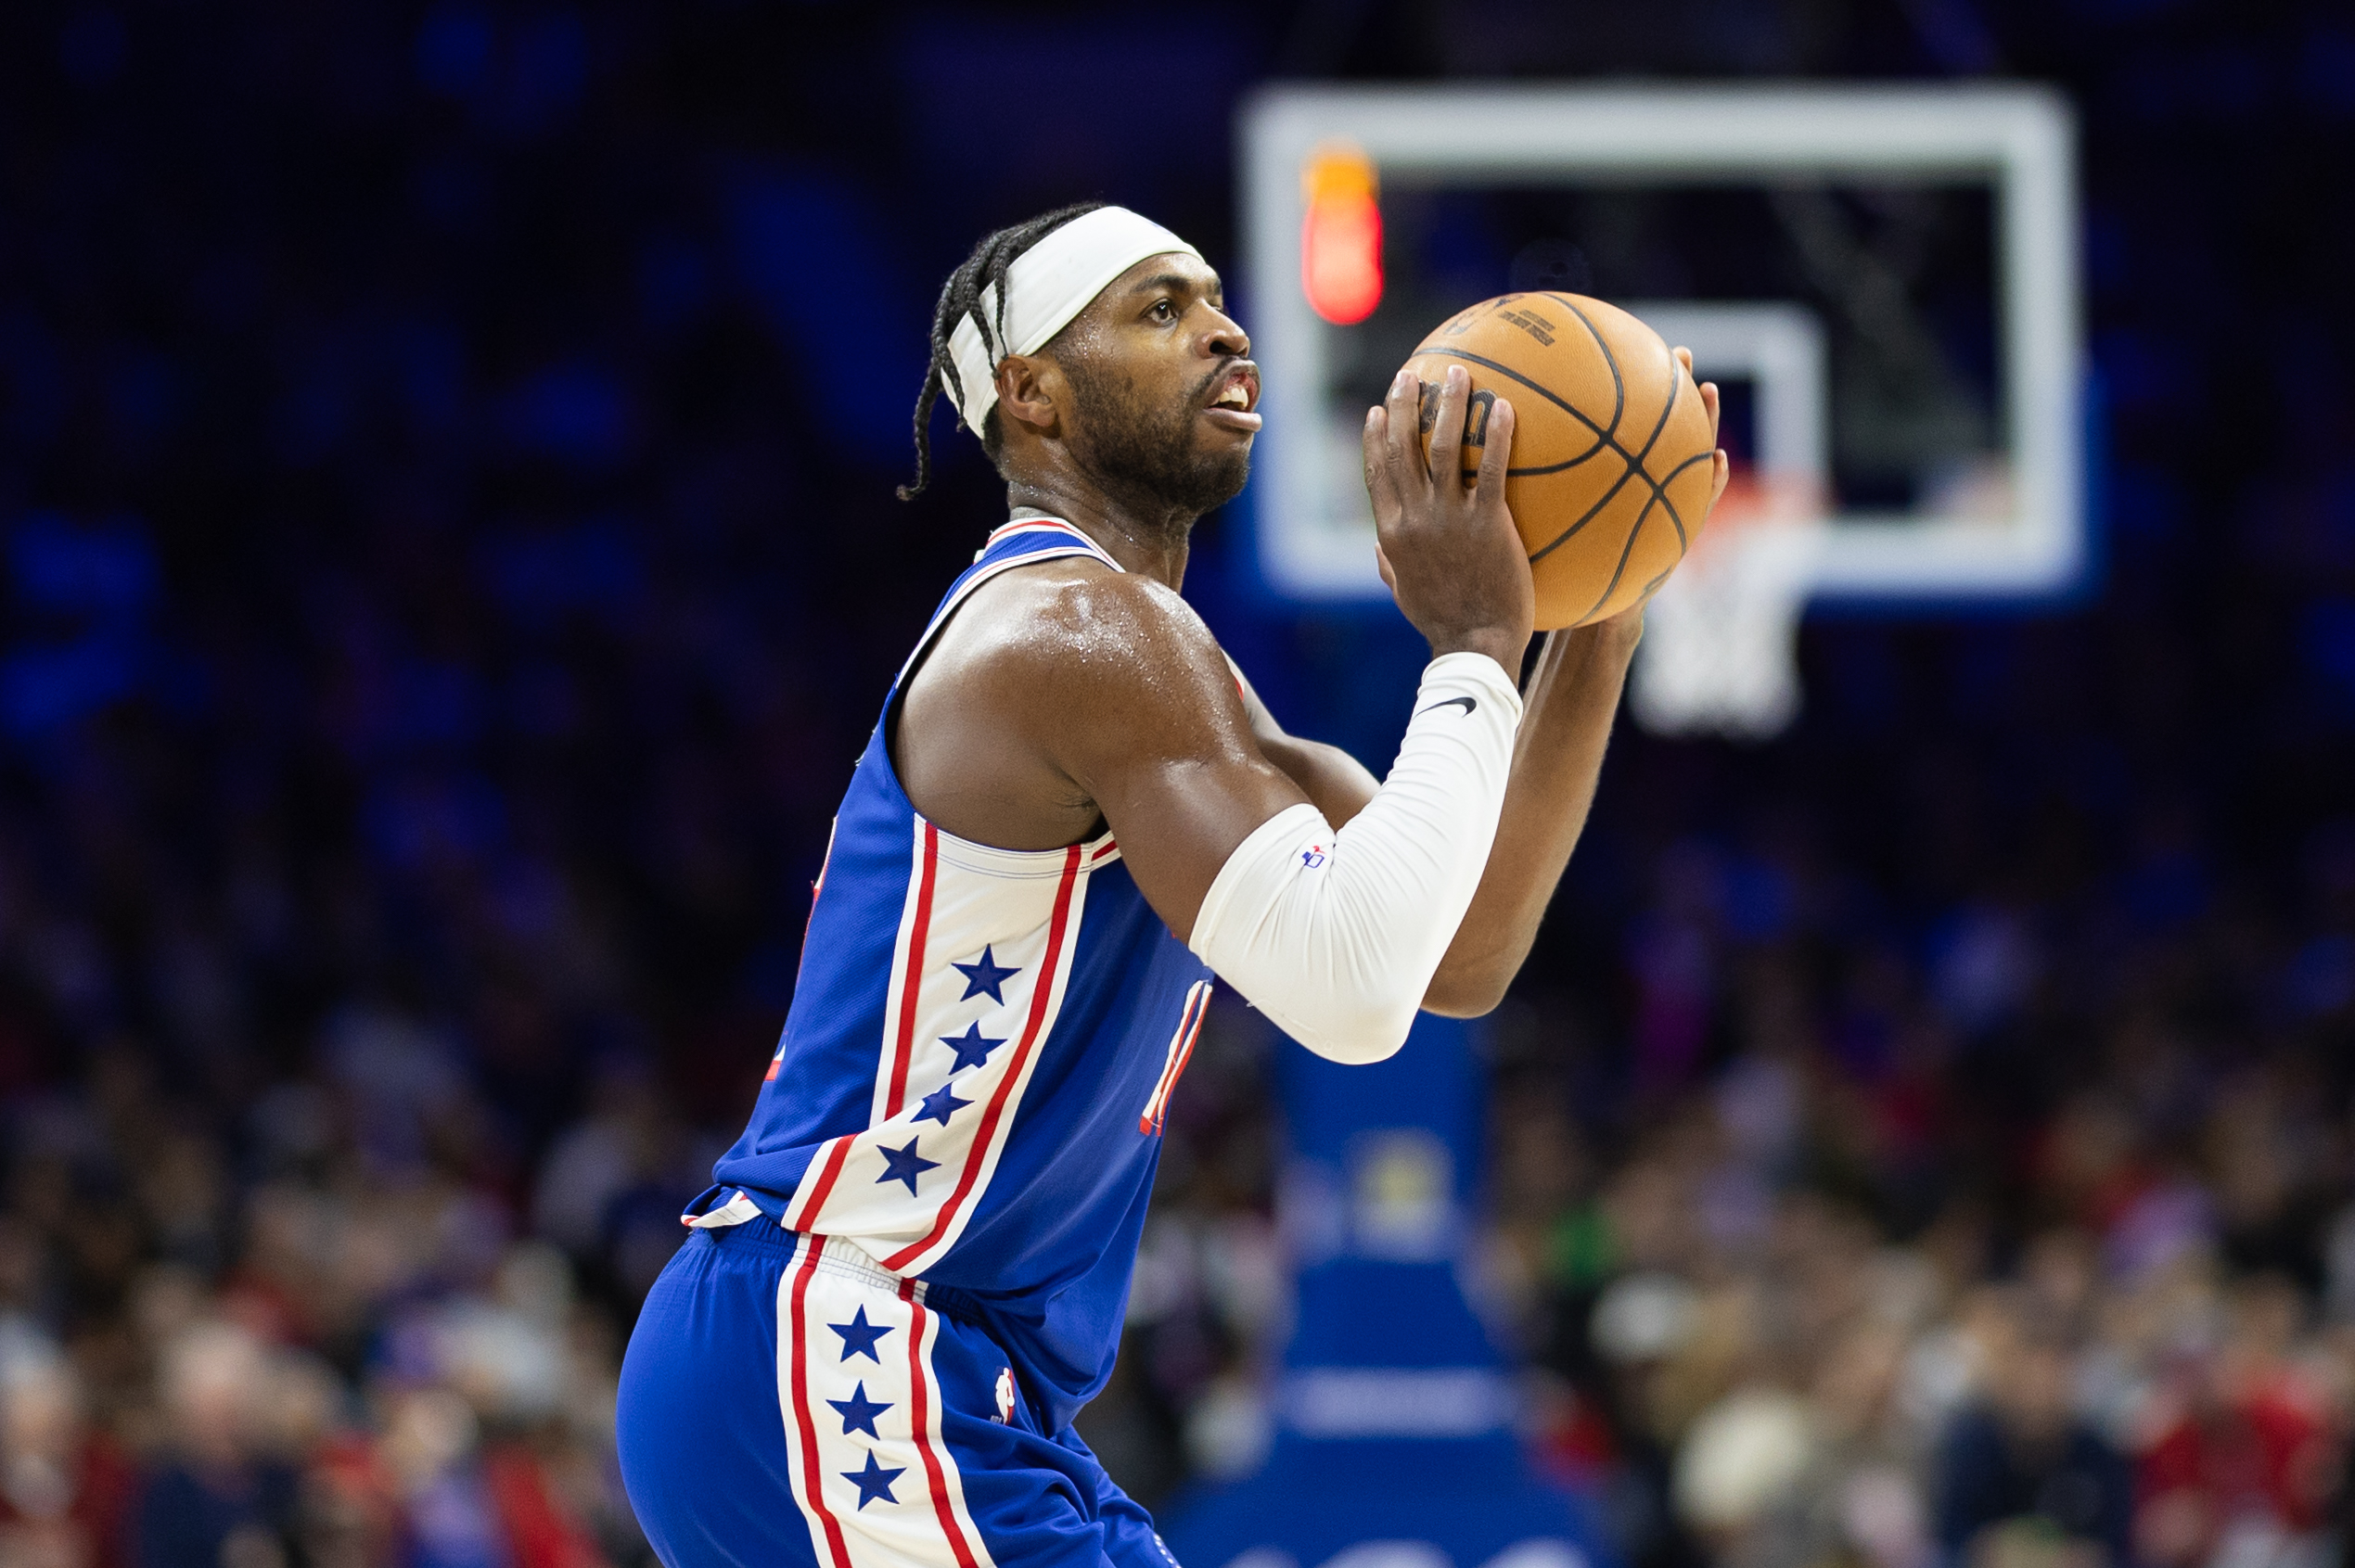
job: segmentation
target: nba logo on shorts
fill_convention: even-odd
[[[995,1383],[996,1421],[1002,1424],[1010,1422],[1016,1401],[1015,1385],[1010,1368],[1002,1368]]]

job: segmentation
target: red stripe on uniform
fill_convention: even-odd
[[[1190,1056],[1206,1018],[1209,991],[1206,985],[1203,994],[1203,1005],[1193,1020],[1163,1094],[1163,1102],[1156,1121],[1157,1132],[1165,1121],[1169,1102],[1190,1060]]]
[[[921,1351],[926,1327],[927,1311],[915,1295],[914,1281],[902,1281],[897,1294],[910,1306],[914,1317],[909,1331],[909,1360],[912,1395],[911,1422],[938,1520],[961,1568],[979,1568],[955,1516],[948,1494],[943,1467],[931,1441],[928,1372]]]
[[[818,1180],[800,1205],[798,1217],[788,1211],[787,1229],[805,1231],[815,1223],[854,1141],[854,1135],[846,1135],[834,1141]]]
[[[917,1015],[920,988],[924,974],[924,957],[937,870],[938,829],[928,821],[924,823],[923,851],[916,902],[909,942],[899,1018],[899,1029],[885,1110],[885,1120],[896,1115],[902,1109]]]
[[[1090,858],[1091,863],[1101,859],[1105,856],[1113,852],[1118,848],[1117,840],[1107,843],[1093,852]]]
[[[1185,1045],[1187,1031],[1194,1023],[1197,1007],[1203,1003],[1203,994],[1198,982],[1188,988],[1179,1022],[1167,1047],[1165,1063],[1139,1119],[1140,1134],[1152,1135],[1160,1126],[1167,1097],[1171,1088],[1181,1053]]]
[[[823,1500],[815,1431],[806,1389],[805,1338],[806,1321],[805,1300],[807,1289],[822,1254],[825,1238],[813,1234],[807,1238],[805,1257],[794,1280],[789,1310],[791,1343],[790,1381],[795,1419],[801,1447],[804,1487],[810,1505],[823,1525],[835,1568],[851,1568],[851,1561],[838,1522]]]
[[[1023,532],[1052,532],[1069,535],[1090,544],[1094,542],[1082,529],[1067,522],[1043,518],[1015,519],[994,530],[985,542],[984,552],[1009,535]]]
[[[1165,1121],[1168,1101],[1184,1071],[1207,1011],[1210,987],[1199,981],[1189,991],[1186,1006],[1173,1038],[1170,1057],[1139,1123],[1139,1132],[1149,1135],[1158,1131]]]
[[[882,1260],[884,1268],[896,1273],[936,1243],[947,1230],[977,1179],[1000,1117],[1040,1034],[1055,986],[1076,879],[1082,860],[1080,846],[1069,847],[1053,910],[1046,946],[1025,1025],[1016,1053],[985,1111],[954,1190],[923,1239]]]

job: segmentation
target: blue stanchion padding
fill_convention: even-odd
[[[1459,1275],[1470,1242],[1484,1075],[1475,1057],[1471,1026],[1427,1015],[1396,1058],[1369,1067],[1343,1067],[1317,1059],[1286,1040],[1274,1046],[1292,1151],[1281,1191],[1282,1221],[1297,1268],[1295,1326],[1273,1394],[1276,1435],[1262,1468],[1247,1479],[1183,1495],[1163,1510],[1165,1538],[1184,1568],[1615,1568],[1615,1556],[1587,1501],[1531,1471],[1516,1433],[1516,1385],[1509,1368],[1467,1300]]]

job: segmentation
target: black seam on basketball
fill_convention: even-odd
[[[1529,558],[1534,562],[1571,535],[1614,497],[1628,477],[1640,474],[1652,491],[1629,535],[1629,549],[1653,504],[1657,504],[1669,512],[1680,538],[1681,550],[1686,536],[1679,516],[1666,494],[1665,481],[1653,478],[1647,467],[1648,455],[1664,431],[1678,398],[1682,378],[1676,374],[1679,367],[1670,352],[1670,389],[1657,425],[1640,453],[1629,459],[1629,472],[1581,519],[1542,550]],[[1606,600],[1615,587],[1629,557],[1624,550],[1619,566],[1605,593]]]
[[[1645,504],[1628,533],[1619,560],[1612,576],[1602,593],[1590,608],[1575,624],[1581,624],[1592,618],[1611,597],[1622,577],[1635,543],[1653,506],[1658,498],[1657,494]]]
[[[1615,356],[1606,341],[1585,312],[1568,297],[1547,292],[1544,297],[1556,300],[1577,316],[1594,340],[1613,377],[1615,392],[1615,406],[1606,435],[1614,440],[1625,408],[1625,390],[1623,379]]]
[[[1665,481],[1653,478],[1645,465],[1649,453],[1664,431],[1680,392],[1683,378],[1678,373],[1681,367],[1663,343],[1664,351],[1668,351],[1670,386],[1659,419],[1639,455],[1630,460],[1630,474],[1640,473],[1651,490],[1651,497],[1646,501],[1628,532],[1619,560],[1608,583],[1600,597],[1581,620],[1591,618],[1611,597],[1623,575],[1636,542],[1653,506],[1657,504],[1670,516],[1680,539],[1680,562],[1685,548],[1689,547],[1682,522],[1667,494]],[[1670,474],[1671,478],[1693,460],[1689,459]],[[1562,541],[1558,539],[1545,548],[1549,551]],[[1580,524],[1573,526],[1573,531],[1587,519],[1581,518]],[[1623,474],[1620,484],[1624,484],[1627,476]],[[1614,485],[1614,494],[1619,486]],[[1531,555],[1533,562],[1539,557]]]
[[[1670,355],[1670,387],[1660,415],[1653,432],[1635,459],[1639,466],[1646,461],[1651,451],[1663,432],[1676,404],[1683,380],[1677,374],[1678,367],[1671,351]],[[1656,493],[1659,487],[1655,483]]]
[[[1409,360],[1429,355],[1449,357],[1491,369],[1527,387],[1554,403],[1593,432],[1597,439],[1596,444],[1586,453],[1557,466],[1566,467],[1585,462],[1605,450],[1618,447],[1611,433],[1596,424],[1587,415],[1537,382],[1500,363],[1459,349],[1442,347],[1420,349]],[[1623,457],[1627,455],[1623,448],[1618,448]]]
[[[1600,498],[1583,514],[1552,541],[1529,555],[1532,566],[1577,533],[1617,496],[1618,492],[1640,471],[1631,463]]]
[[[1668,504],[1662,482],[1653,478],[1646,465],[1649,453],[1664,431],[1678,397],[1680,381],[1675,373],[1677,368],[1671,353],[1670,365],[1671,376],[1670,389],[1657,425],[1641,452],[1631,454],[1616,437],[1616,428],[1624,408],[1614,413],[1613,430],[1605,438],[1627,465],[1621,476],[1588,511],[1548,543],[1529,556],[1533,564],[1570,538],[1614,499],[1631,477],[1641,477],[1652,491],[1652,501]],[[1606,345],[1602,345],[1607,362],[1612,364],[1616,382],[1619,371]],[[1681,540],[1685,535],[1680,518],[1676,523]]]
[[[1677,529],[1681,544],[1680,560],[1683,552],[1689,551],[1690,541],[1679,512],[1670,497],[1666,493],[1668,489],[1684,470],[1706,459],[1714,459],[1714,451],[1696,454],[1680,464],[1659,481],[1659,500]]]
[[[1670,517],[1680,539],[1680,559],[1689,548],[1689,540],[1679,512],[1668,493],[1667,486],[1702,455],[1713,455],[1713,452],[1686,459],[1652,486],[1656,497]],[[1668,354],[1668,366],[1670,380],[1670,394],[1653,436],[1646,443],[1642,455],[1646,464],[1645,472],[1649,479],[1648,455],[1662,433],[1687,377],[1680,374],[1682,368],[1673,352],[1663,343]]]
[[[1679,395],[1681,379],[1673,354],[1670,353],[1670,389],[1661,414],[1640,453],[1630,453],[1616,434],[1625,410],[1625,386],[1614,353],[1586,313],[1566,298],[1548,292],[1543,297],[1558,301],[1577,316],[1594,340],[1614,377],[1615,407],[1607,428],[1543,386],[1502,363],[1458,349],[1442,347],[1420,349],[1411,359],[1431,353],[1479,364],[1521,384],[1559,407],[1596,435],[1596,444],[1579,456],[1555,465],[1507,470],[1507,478],[1549,474],[1581,465],[1606,449],[1618,453],[1626,465],[1621,475],[1582,516],[1528,557],[1533,565],[1575,535],[1618,495],[1630,478],[1641,477],[1652,493],[1630,533],[1628,549],[1655,502],[1670,516],[1683,550],[1689,549],[1689,537],[1676,508],[1665,491],[1666,481],[1652,478],[1644,463],[1663,432]],[[1624,551],[1612,580],[1614,590],[1629,557]],[[1697,460],[1696,456],[1670,472],[1670,479]]]
[[[1614,442],[1613,447],[1627,463],[1622,474],[1589,510],[1560,534],[1528,557],[1533,564],[1556,548],[1578,531],[1615,497],[1631,478],[1641,478],[1653,493],[1645,504],[1646,511],[1655,501],[1664,503],[1666,499],[1661,482],[1654,479],[1638,460]]]
[[[1569,539],[1624,487],[1630,477],[1641,477],[1659,500],[1659,487],[1644,469],[1639,455],[1630,453],[1616,438],[1615,430],[1605,430],[1581,411],[1546,388],[1504,363],[1462,350],[1447,348],[1421,351],[1411,359],[1427,353],[1451,357],[1487,367],[1527,387],[1555,404],[1598,436],[1597,445],[1573,461],[1580,464],[1608,449],[1620,456],[1626,467],[1595,505],[1556,537],[1528,556],[1533,564]],[[1605,354],[1618,382],[1617,365],[1605,346]],[[1657,427],[1652,438],[1656,441],[1660,431]],[[1615,410],[1615,425],[1620,414]]]

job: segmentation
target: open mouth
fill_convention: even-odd
[[[1231,369],[1216,386],[1207,410],[1213,422],[1236,430],[1256,431],[1263,422],[1256,408],[1260,389],[1256,367],[1246,362]]]

